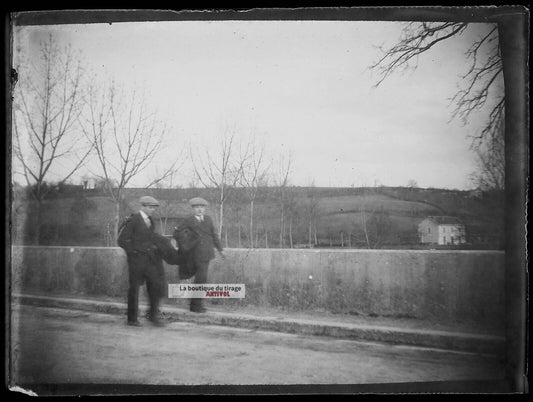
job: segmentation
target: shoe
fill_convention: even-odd
[[[151,320],[151,315],[150,311],[147,311],[145,315],[145,317],[147,320]],[[162,313],[160,311],[159,309],[157,313],[158,315]]]
[[[206,308],[202,307],[190,307],[190,311],[196,313],[204,313],[208,310]]]
[[[149,321],[153,324],[152,325],[159,327],[164,327],[165,325],[161,320],[157,319],[155,320],[151,320]]]
[[[134,326],[141,327],[142,325],[139,321],[135,320],[137,321],[127,321],[127,325],[132,326]]]

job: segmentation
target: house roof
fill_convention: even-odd
[[[437,224],[463,224],[463,223],[459,218],[451,216],[429,216],[425,219],[428,219],[432,221]]]

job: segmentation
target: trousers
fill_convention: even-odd
[[[158,313],[160,301],[164,294],[164,271],[162,263],[154,262],[148,255],[140,254],[133,256],[128,256],[129,282],[128,297],[127,318],[129,322],[137,321],[138,317],[138,302],[140,286],[146,283],[150,306],[150,318],[154,320]]]
[[[195,261],[194,263],[196,271],[194,278],[194,284],[203,284],[207,283],[208,270],[210,261]],[[198,308],[203,306],[203,298],[192,298],[190,302],[190,307]]]

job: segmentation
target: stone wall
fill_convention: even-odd
[[[246,299],[211,300],[212,303],[221,303],[284,308],[297,311],[318,310],[336,313],[420,318],[447,322],[472,320],[481,323],[497,320],[503,323],[505,310],[504,289],[504,253],[499,251],[356,250],[226,249],[226,261],[216,258],[209,270],[209,283],[246,284]],[[125,296],[127,289],[127,265],[124,251],[118,248],[64,247],[23,247],[13,246],[12,251],[12,291],[17,293],[35,291],[78,295]],[[177,267],[165,265],[167,283],[179,283]]]

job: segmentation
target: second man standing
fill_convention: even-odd
[[[210,262],[215,258],[214,247],[224,259],[223,248],[218,235],[216,231],[212,220],[205,212],[208,203],[205,199],[198,197],[190,199],[189,203],[193,210],[193,215],[188,218],[184,224],[197,233],[199,239],[193,250],[191,250],[193,257],[193,263],[195,266],[194,284],[203,284],[207,283],[208,270]],[[203,305],[203,299],[199,298],[192,298],[190,304],[190,311],[200,313],[207,311]]]

